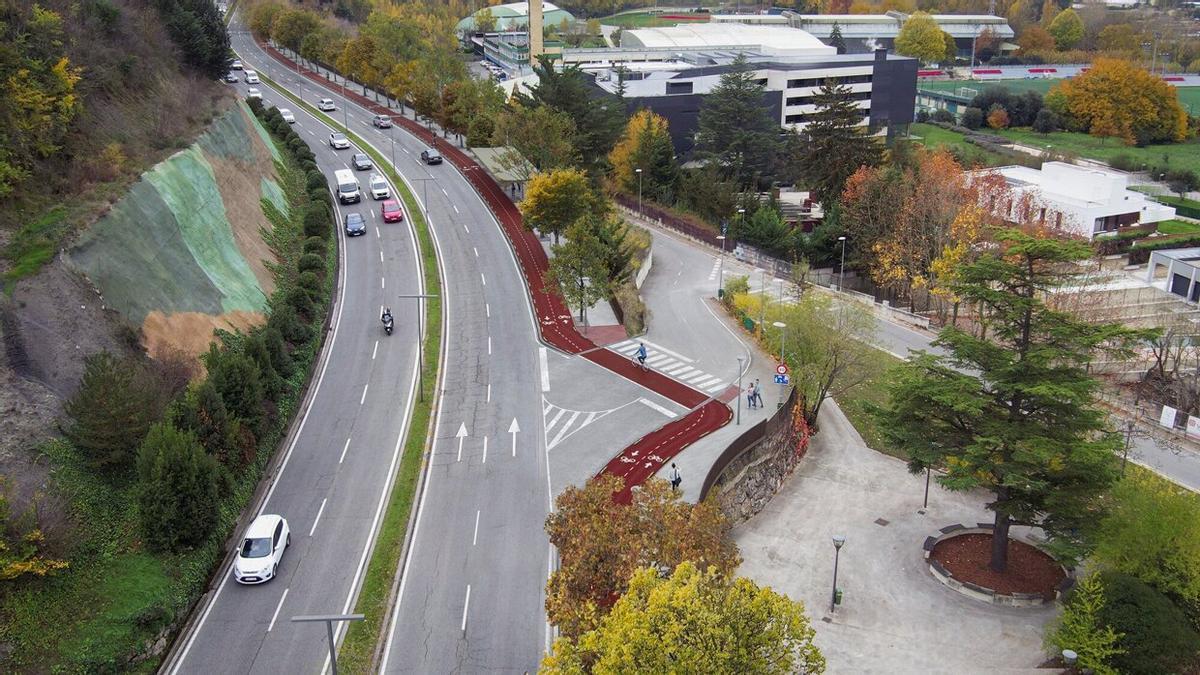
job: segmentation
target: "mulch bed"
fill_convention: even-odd
[[[959,581],[968,582],[1003,594],[1020,593],[1039,593],[1048,601],[1054,598],[1056,589],[1065,576],[1061,567],[1047,554],[1028,544],[1009,539],[1009,547],[1007,571],[1001,574],[990,569],[992,534],[966,534],[942,541],[935,546],[929,557],[936,560]]]

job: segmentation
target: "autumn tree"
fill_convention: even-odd
[[[976,330],[967,331],[952,325],[943,329],[934,344],[947,352],[944,356],[922,353],[896,369],[888,406],[874,411],[890,443],[910,456],[909,469],[915,473],[935,466],[946,472],[937,480],[950,490],[988,489],[993,497],[986,507],[995,514],[990,569],[1002,573],[1008,568],[1008,532],[1013,523],[1041,528],[1062,557],[1081,556],[1100,509],[1099,497],[1116,480],[1120,437],[1108,428],[1106,413],[1095,404],[1099,384],[1087,369],[1099,349],[1114,349],[1141,335],[1117,325],[1088,322],[1045,306],[1043,297],[1068,281],[1064,268],[1093,254],[1086,243],[1033,236],[1009,229],[996,235],[996,247],[961,269],[952,290],[977,312]]]
[[[1121,138],[1128,145],[1162,142],[1180,142],[1187,137],[1187,114],[1179,102],[1175,87],[1143,69],[1125,60],[1105,58],[1098,58],[1086,72],[1060,82],[1047,94],[1046,105],[1078,127],[1085,129],[1093,136]]]
[[[924,63],[930,63],[942,61],[946,55],[946,47],[943,37],[943,31],[931,16],[923,12],[916,12],[905,21],[895,40],[895,48],[897,53],[915,58]]]
[[[556,238],[570,226],[588,214],[595,207],[595,198],[586,176],[579,169],[558,169],[548,172],[535,174],[528,184],[525,197],[519,205],[526,227]]]
[[[836,200],[844,188],[846,179],[862,166],[873,166],[879,163],[882,153],[879,143],[865,133],[862,110],[858,106],[848,86],[838,84],[832,80],[826,80],[813,98],[817,109],[806,126],[799,133],[799,141],[789,159],[791,172],[798,182],[810,191],[815,201],[827,205]]]
[[[647,109],[641,109],[630,118],[622,136],[609,155],[609,163],[612,168],[612,177],[623,190],[631,194],[641,194],[653,200],[667,203],[674,191],[679,171],[666,119]],[[637,169],[641,169],[640,184]]]
[[[516,151],[514,157],[500,157],[505,168],[516,173],[526,180],[532,175],[530,169],[545,173],[572,166],[575,159],[574,137],[576,129],[570,116],[549,106],[527,106],[513,101],[505,107],[497,117],[492,136],[493,144]]]
[[[266,0],[266,1],[253,4],[247,11],[247,23],[253,36],[261,40],[271,40],[275,17],[288,10],[287,6],[276,0]]]
[[[391,69],[384,78],[383,83],[386,92],[399,103],[402,116],[404,113],[404,108],[417,88],[417,82],[420,77],[420,63],[414,60],[409,60],[394,64]]]
[[[486,33],[495,31],[497,24],[496,18],[490,7],[486,7],[476,12],[473,16],[475,29],[478,32]]]
[[[1055,45],[1055,41],[1052,35],[1039,25],[1032,24],[1023,31],[1017,41],[1022,53],[1053,51]]]
[[[37,502],[32,502],[24,513],[14,513],[12,507],[12,492],[10,479],[0,474],[0,582],[7,582],[23,577],[43,577],[68,568],[68,562],[51,557],[45,549],[45,536],[37,521]]]
[[[561,636],[543,662],[541,672],[548,674],[601,673],[744,673],[779,674],[824,672],[825,660],[813,641],[815,634],[803,604],[744,578],[734,578],[715,569],[701,571],[692,562],[681,562],[666,579],[657,568],[645,568],[635,571],[627,591],[595,628],[576,638]]]
[[[1069,8],[1057,14],[1047,27],[1047,31],[1054,39],[1056,48],[1061,51],[1074,48],[1082,40],[1084,33],[1084,28],[1082,20],[1074,9]]]
[[[1003,129],[1009,127],[1009,116],[1006,110],[1001,106],[997,105],[993,105],[990,109],[987,116],[987,123],[990,128],[995,129]]]
[[[346,42],[341,53],[337,58],[335,65],[343,76],[358,81],[363,86],[363,95],[367,95],[367,87],[378,84],[383,77],[377,67],[377,46],[375,40],[368,35],[361,35]]]
[[[271,37],[279,44],[297,53],[305,37],[319,29],[321,25],[321,18],[312,11],[301,8],[289,8],[275,14],[271,24]]]
[[[722,74],[718,83],[704,99],[699,112],[695,151],[697,157],[712,162],[724,176],[741,188],[752,186],[757,177],[770,171],[779,134],[779,121],[770,117],[769,110],[763,103],[765,87],[757,82],[755,73],[744,55],[739,53],[733,62],[730,71]]]
[[[687,560],[701,569],[711,568],[728,575],[740,562],[736,547],[727,535],[728,522],[712,500],[694,505],[684,502],[665,480],[651,479],[632,492],[631,503],[618,503],[612,497],[623,488],[622,478],[605,474],[588,481],[583,487],[568,486],[555,500],[555,509],[545,522],[550,541],[559,553],[560,565],[547,582],[546,607],[549,619],[565,637],[576,638],[597,627],[617,596],[625,592],[636,569],[651,566],[669,572]]]
[[[1130,23],[1118,23],[1105,26],[1100,32],[1098,38],[1099,44],[1108,50],[1138,53],[1141,48],[1141,37]]]

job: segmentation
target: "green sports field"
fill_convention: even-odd
[[[917,86],[921,89],[943,92],[958,93],[960,88],[967,87],[981,93],[987,87],[1001,87],[1015,92],[1034,91],[1044,94],[1054,85],[1059,82],[1059,79],[1013,79],[1005,80],[970,81],[966,80],[946,80],[923,82]],[[1180,103],[1193,115],[1200,114],[1200,87],[1177,87]]]

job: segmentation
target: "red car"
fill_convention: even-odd
[[[393,200],[385,200],[381,206],[381,214],[384,222],[398,222],[403,221],[404,215],[401,207],[397,201]]]

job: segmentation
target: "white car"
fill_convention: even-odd
[[[243,65],[240,60],[233,60],[229,67],[233,70],[243,70]]]
[[[247,91],[247,99],[262,99],[262,95],[259,89],[255,88],[249,88]]]
[[[256,72],[252,70],[245,70],[245,82],[249,84],[258,84],[260,81],[258,76]]]
[[[337,132],[329,134],[329,144],[332,149],[346,149],[350,147],[350,143],[344,134]]]
[[[378,174],[370,174],[369,185],[371,194],[373,199],[378,200],[390,198],[390,187],[386,180]]]
[[[279,515],[264,514],[256,517],[247,530],[237,552],[233,565],[233,574],[236,581],[243,584],[252,584],[263,583],[275,577],[285,551],[290,544],[290,532],[287,521]]]
[[[292,112],[287,108],[280,108],[279,112],[283,120],[290,124],[295,124],[295,118]]]
[[[336,106],[332,99],[326,98],[320,98],[317,104],[318,109],[322,111],[331,111],[336,110]]]

